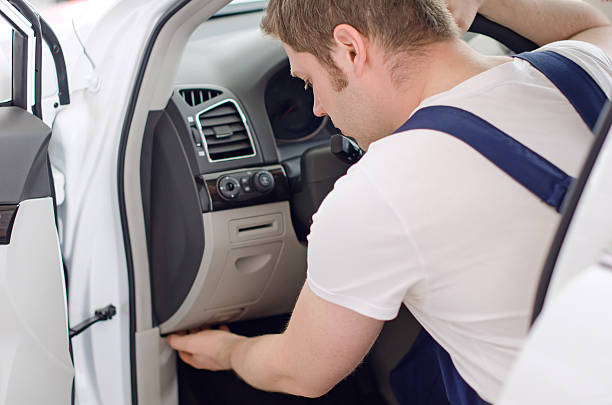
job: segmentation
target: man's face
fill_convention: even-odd
[[[328,115],[332,120],[335,126],[345,135],[355,138],[364,149],[374,140],[386,135],[381,133],[381,126],[376,112],[375,99],[367,95],[359,81],[341,71],[334,74],[327,68],[312,54],[305,52],[297,52],[288,45],[284,45],[290,60],[292,75],[301,79],[308,85],[312,85],[314,97],[313,113],[317,116],[323,116]]]

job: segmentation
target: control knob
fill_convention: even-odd
[[[267,193],[271,191],[275,188],[275,183],[273,175],[268,171],[257,171],[253,176],[253,185],[256,191],[263,193]]]
[[[229,176],[225,176],[219,179],[217,187],[219,192],[222,197],[229,200],[234,199],[239,195],[240,191],[240,186],[239,182],[234,178]]]

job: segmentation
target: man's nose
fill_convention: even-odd
[[[323,108],[318,98],[315,93],[314,98],[313,107],[313,111],[314,115],[318,117],[322,117],[327,115],[326,111]]]

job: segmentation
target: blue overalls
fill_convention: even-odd
[[[448,106],[430,106],[417,111],[397,132],[415,129],[427,129],[439,131],[458,138],[473,148],[547,204],[560,212],[566,195],[573,179],[546,159],[479,117],[465,110]],[[391,372],[390,381],[392,389],[401,405],[484,405],[488,404],[465,381],[457,371],[448,353],[423,329],[408,353]],[[589,128],[593,129],[607,99],[606,95],[593,79],[576,63],[557,53],[548,50],[520,54],[515,56],[528,62],[547,77],[566,97]]]

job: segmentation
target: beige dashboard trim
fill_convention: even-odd
[[[190,291],[178,310],[166,321],[160,325],[160,331],[164,334],[208,324],[269,316],[291,312],[306,275],[306,248],[297,239],[291,224],[289,202],[281,202],[203,214],[205,237],[205,249],[198,273]]]

